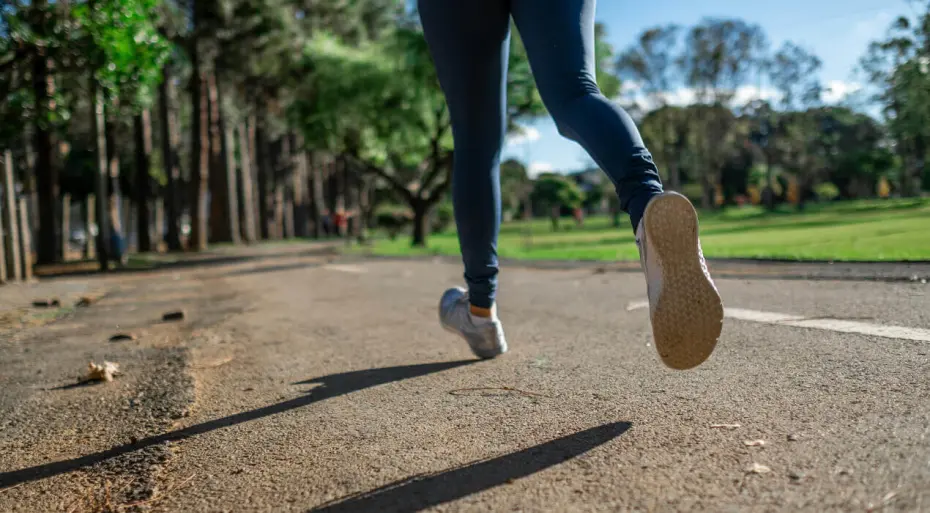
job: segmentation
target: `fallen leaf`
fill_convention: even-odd
[[[89,369],[84,381],[104,381],[108,382],[113,381],[114,376],[121,374],[119,368],[119,364],[111,362],[104,361],[102,365],[99,365],[93,362],[89,362]]]
[[[738,423],[734,423],[732,424],[713,424],[709,427],[719,429],[736,429],[742,426]]]
[[[746,473],[762,474],[766,474],[771,472],[771,468],[767,466],[759,464],[754,462],[751,466],[746,469]]]
[[[170,312],[163,314],[162,319],[164,321],[175,321],[182,320],[186,317],[184,311],[178,310],[180,311],[176,311]]]
[[[745,446],[750,447],[759,447],[767,445],[767,441],[760,439],[758,440],[753,440],[745,441],[743,442]]]
[[[91,305],[97,302],[101,298],[94,296],[82,296],[75,305],[78,307],[86,307]]]

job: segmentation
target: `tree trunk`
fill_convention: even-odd
[[[289,238],[293,235],[288,233],[289,228],[292,228],[292,224],[288,222],[288,217],[293,220],[292,212],[289,210],[288,197],[286,186],[293,170],[289,137],[285,134],[281,137],[276,145],[278,148],[276,162],[273,175],[274,205],[274,223],[275,229],[274,238],[279,239]]]
[[[191,45],[190,57],[191,61],[191,74],[189,87],[191,107],[190,184],[190,210],[191,228],[188,249],[195,251],[205,250],[208,245],[207,200],[209,181],[209,115],[205,82],[200,60],[199,41],[195,38]],[[201,10],[195,2],[193,10],[193,29],[195,33],[200,23]]]
[[[309,216],[310,190],[308,186],[308,159],[306,150],[304,148],[303,138],[299,135],[295,135],[294,140],[293,149],[296,161],[292,182],[293,200],[294,235],[298,237],[307,237],[309,234]]]
[[[259,114],[257,120],[255,131],[255,150],[257,165],[257,175],[259,214],[260,235],[262,240],[268,240],[270,236],[269,209],[269,175],[270,171],[267,136],[265,123],[264,112],[260,105]]]
[[[85,244],[83,252],[83,259],[88,260],[96,256],[96,238],[92,234],[95,224],[95,217],[96,196],[93,194],[89,194],[84,201],[82,212],[84,225],[85,239]]]
[[[58,216],[59,176],[53,162],[53,151],[52,132],[48,118],[53,109],[52,98],[54,91],[53,81],[49,68],[49,61],[42,50],[33,60],[33,89],[35,100],[35,110],[34,145],[36,154],[35,171],[38,192],[39,214],[39,228],[37,259],[38,265],[54,263],[59,256],[58,245],[59,241],[57,232]],[[46,2],[36,2],[35,9],[40,10]]]
[[[370,179],[363,175],[360,175],[359,180],[357,205],[358,203],[357,232],[357,237],[360,242],[364,242],[367,237],[368,223],[369,215],[371,214]]]
[[[71,218],[71,197],[68,193],[61,195],[61,201],[60,244],[60,258],[62,262],[68,261],[70,242]]]
[[[323,188],[324,175],[323,170],[323,163],[320,158],[314,158],[312,162],[311,172],[313,209],[314,225],[314,230],[313,237],[320,238],[324,236],[323,218],[323,214],[325,210]]]
[[[252,170],[252,156],[248,134],[248,129],[245,123],[241,123],[238,129],[238,133],[240,164],[240,174],[239,178],[240,188],[242,194],[241,199],[240,218],[243,238],[248,243],[252,243],[256,241],[255,215]]]
[[[121,262],[125,259],[124,242],[127,237],[122,225],[121,214],[120,167],[119,154],[116,148],[116,112],[108,112],[105,122],[105,132],[108,174],[108,209],[107,214],[111,233],[111,237],[106,241],[111,259],[116,258]],[[113,111],[117,108],[117,100],[113,99]]]
[[[161,128],[162,160],[165,174],[167,179],[164,196],[164,201],[167,224],[165,235],[166,246],[169,251],[178,251],[182,250],[181,237],[181,205],[179,192],[181,177],[176,153],[180,138],[172,106],[174,101],[174,85],[170,67],[166,65],[163,69],[163,80],[159,87]],[[159,226],[158,233],[164,228]]]
[[[429,229],[428,224],[430,207],[424,200],[415,200],[411,206],[414,214],[413,223],[413,231],[412,246],[417,247],[426,247],[426,239]]]
[[[210,167],[209,185],[210,191],[210,241],[239,243],[235,175],[234,165],[230,170],[229,153],[226,140],[227,136],[222,101],[222,87],[215,72],[208,74],[207,82],[209,113]]]
[[[715,195],[716,191],[710,178],[705,174],[702,178],[702,188],[703,192],[702,197],[702,208],[709,210],[713,208],[715,204]]]
[[[145,108],[141,113],[137,114],[134,119],[136,165],[135,196],[134,201],[137,207],[137,230],[138,244],[137,248],[139,252],[152,252],[151,227],[151,218],[149,208],[149,203],[151,192],[150,164],[152,149],[152,141],[150,111]]]
[[[9,262],[9,266],[5,266],[5,276],[0,277],[0,282],[7,276],[14,280],[20,279],[20,247],[22,243],[18,235],[17,212],[17,202],[16,198],[12,154],[8,149],[4,154],[3,184],[4,194],[4,202],[0,216],[4,223],[0,228],[0,232],[5,232],[4,236],[0,236],[0,239],[6,238],[6,255],[2,248],[4,244],[0,240],[0,261]]]
[[[18,201],[19,221],[19,237],[21,244],[21,255],[20,262],[21,266],[20,273],[25,281],[31,281],[33,277],[33,266],[32,251],[31,230],[29,218],[29,212],[26,198],[22,197]]]
[[[96,206],[95,217],[98,225],[96,245],[96,252],[101,271],[107,271],[109,267],[109,245],[110,231],[107,207],[107,187],[108,183],[107,152],[105,130],[105,119],[103,103],[103,95],[97,86],[95,79],[91,78],[91,109],[92,130],[95,135],[95,151],[97,159],[96,190]]]
[[[559,227],[560,207],[550,207],[550,215],[552,227],[552,231],[558,231]]]

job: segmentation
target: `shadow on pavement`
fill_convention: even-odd
[[[189,253],[166,254],[150,259],[144,256],[134,256],[134,263],[126,267],[109,269],[108,274],[133,274],[169,270],[176,270],[237,264],[282,257],[301,257],[338,255],[338,250],[332,245],[319,245],[296,251],[287,249],[277,250],[272,249],[243,254],[232,252],[227,254],[219,253],[208,255]],[[35,270],[37,276],[45,278],[101,274],[96,262],[88,261],[79,261],[47,266],[37,266]]]
[[[267,406],[194,425],[180,430],[146,438],[134,443],[115,447],[111,449],[68,460],[49,463],[19,470],[0,473],[0,490],[23,483],[51,477],[91,466],[109,459],[167,442],[184,440],[202,434],[306,406],[319,401],[348,394],[368,388],[406,379],[410,379],[478,362],[479,360],[453,361],[399,366],[338,373],[300,382],[294,384],[320,384],[300,397]]]
[[[610,441],[626,432],[632,425],[627,422],[616,422],[595,427],[516,452],[450,469],[436,474],[421,475],[389,484],[374,490],[346,497],[312,509],[309,513],[320,513],[384,511],[419,511],[459,499],[541,471],[578,456]]]
[[[251,275],[295,270],[320,267],[324,264],[318,262],[298,262],[292,263],[262,266],[252,268],[235,270],[222,274],[222,277],[234,277]]]

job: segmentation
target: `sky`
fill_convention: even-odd
[[[825,96],[828,101],[840,101],[846,93],[861,87],[862,79],[855,74],[855,69],[870,41],[883,37],[892,21],[898,16],[914,12],[905,0],[781,0],[777,3],[748,0],[654,0],[633,3],[627,0],[601,0],[597,5],[596,18],[607,26],[609,41],[618,53],[633,43],[643,30],[650,27],[675,23],[687,29],[705,17],[733,17],[757,24],[766,32],[772,48],[777,48],[786,40],[792,41],[815,53],[822,61],[821,80],[833,90]],[[564,172],[582,169],[593,165],[581,147],[559,135],[551,121],[546,118],[527,124],[523,134],[510,136],[505,147],[503,158],[514,158],[527,163],[531,175],[550,170]],[[739,96],[751,97],[759,90],[758,86],[747,86]],[[688,90],[682,90],[675,95],[682,102],[688,102]],[[770,89],[763,83],[761,93],[770,95]]]

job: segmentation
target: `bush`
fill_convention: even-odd
[[[840,191],[838,187],[831,182],[826,182],[818,185],[814,188],[814,192],[819,200],[832,201],[840,196]]]
[[[441,233],[447,230],[454,221],[454,211],[451,202],[443,202],[436,207],[433,213],[431,229],[433,233]]]
[[[376,214],[375,219],[377,226],[386,230],[391,240],[396,239],[397,235],[405,229],[412,221],[412,216],[407,212],[395,210],[381,210]]]

